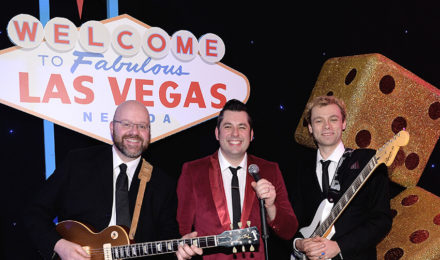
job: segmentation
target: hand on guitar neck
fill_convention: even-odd
[[[176,253],[178,260],[189,259],[190,259],[195,255],[202,255],[203,253],[203,249],[198,247],[194,245],[188,246],[190,245],[186,244],[184,245],[179,247],[178,251]],[[182,239],[193,238],[197,237],[197,233],[195,230],[194,232],[187,234],[182,237]]]
[[[58,240],[56,244],[55,243],[54,251],[56,252],[60,259],[66,260],[71,259],[85,260],[89,260],[90,259],[90,255],[79,245],[62,238],[62,239]]]
[[[315,238],[298,239],[295,244],[296,248],[300,251],[306,254],[308,259],[330,259],[334,257],[340,253],[340,249],[336,241],[329,240],[325,238],[319,237],[313,237]]]

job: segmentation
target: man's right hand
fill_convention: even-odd
[[[306,254],[309,259],[314,259],[312,260],[318,259],[322,259],[322,251],[324,247],[324,244],[320,243],[316,243],[318,242],[313,238],[308,238],[304,239],[300,239],[296,241],[295,245],[297,249],[298,250],[303,253]]]
[[[62,260],[89,260],[90,256],[81,246],[77,244],[64,239],[59,239],[55,245],[54,250]]]
[[[323,260],[332,258],[341,252],[337,242],[320,237],[313,237],[315,238],[300,239],[295,242],[295,247],[300,251],[306,254],[309,259],[321,259]]]

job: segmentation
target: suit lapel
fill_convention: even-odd
[[[307,204],[313,205],[312,208],[317,209],[319,204],[324,198],[320,185],[318,181],[316,169],[317,165],[316,150],[314,150],[314,153],[300,159],[305,160],[301,165],[300,171],[299,182],[301,186],[300,189],[306,191],[307,191],[308,196],[304,197],[304,201],[307,201],[306,205]]]
[[[250,174],[246,174],[246,179],[245,192],[243,206],[242,208],[241,221],[244,225],[248,219],[249,221],[249,219],[254,202],[256,199],[256,194],[254,190],[251,185],[252,181],[254,181]],[[255,162],[252,157],[252,156],[248,154],[248,160],[247,165],[250,165]]]
[[[210,158],[209,180],[213,199],[220,222],[224,230],[230,229],[231,222],[230,220],[225,193],[221,171],[218,159],[218,153],[214,153]],[[247,173],[246,178],[245,192],[244,199],[241,217],[241,222],[245,224],[248,219],[249,221],[250,216],[254,203],[256,200],[256,195],[250,183],[255,180]],[[248,155],[248,165],[255,163],[252,157]]]
[[[348,182],[347,184],[347,177],[349,177],[348,174],[350,174],[354,171],[349,168],[353,163],[354,162],[358,164],[357,160],[352,160],[354,159],[350,156],[344,159],[344,160],[337,170],[337,179],[339,182],[341,186],[341,190],[344,191],[345,191],[348,186],[346,186],[351,184],[351,182]]]
[[[108,216],[108,221],[110,221],[112,211],[113,195],[113,168],[112,151],[111,146],[107,149],[100,155],[100,159],[93,163],[97,164],[96,168],[98,171],[96,175],[98,179],[96,183],[101,183],[100,189],[101,187],[100,192],[104,208],[106,212],[106,216]]]
[[[230,229],[230,225],[231,223],[229,214],[227,204],[220,167],[218,159],[218,151],[210,157],[210,163],[208,172],[210,187],[211,192],[212,196],[220,223],[223,229],[226,230]]]

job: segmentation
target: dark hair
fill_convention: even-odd
[[[253,128],[253,124],[252,119],[248,111],[246,104],[236,99],[232,99],[228,101],[227,101],[220,113],[217,119],[217,127],[219,130],[220,126],[220,125],[223,120],[225,111],[232,111],[239,112],[243,111],[247,113],[248,121],[251,131]]]

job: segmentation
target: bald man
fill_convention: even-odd
[[[129,228],[134,209],[140,182],[138,176],[142,162],[142,154],[148,147],[150,140],[150,123],[148,111],[143,104],[136,101],[126,101],[118,106],[112,120],[109,125],[113,142],[112,146],[105,145],[73,151],[68,154],[64,161],[54,172],[46,182],[30,204],[25,214],[27,226],[32,241],[44,259],[51,259],[55,253],[62,259],[91,259],[82,247],[61,237],[56,231],[53,219],[57,216],[59,221],[68,220],[75,220],[94,227],[95,231],[100,231],[111,225],[121,225],[121,218],[116,215],[116,189],[119,175],[125,171],[128,188],[129,205],[127,209],[129,215],[125,225]],[[156,241],[179,238],[176,218],[177,202],[175,182],[154,164],[151,178],[147,185],[145,192],[135,237],[136,242]],[[175,255],[169,254],[147,259],[174,259]]]

